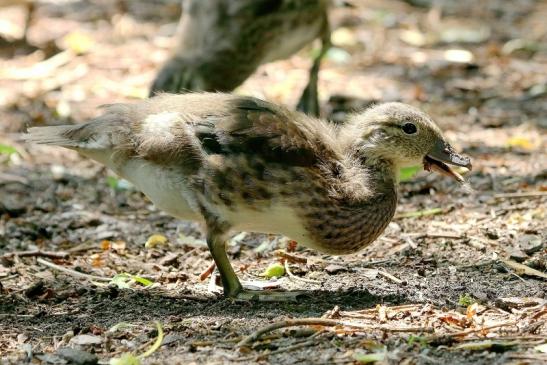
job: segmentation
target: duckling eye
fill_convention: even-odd
[[[407,122],[402,126],[402,130],[407,134],[413,134],[417,132],[417,128],[413,123]]]

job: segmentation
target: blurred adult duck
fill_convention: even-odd
[[[309,74],[309,81],[303,92],[297,107],[300,110],[312,115],[319,115],[317,86],[320,63],[330,44],[330,33],[327,14],[329,0],[182,0],[183,13],[177,34],[177,45],[172,55],[156,76],[150,91],[151,95],[161,92],[179,93],[189,91],[231,91],[241,84],[262,64],[290,57],[315,39],[320,39],[322,44],[320,52],[314,59]]]

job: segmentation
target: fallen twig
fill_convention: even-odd
[[[57,265],[44,259],[38,258],[37,262],[43,265],[65,273],[75,277],[77,277],[89,280],[110,282],[113,279],[99,276],[92,275],[83,273]]]
[[[428,342],[432,342],[444,338],[448,338],[464,336],[468,335],[473,333],[480,332],[496,328],[516,325],[518,322],[512,321],[513,322],[508,322],[487,326],[479,328],[463,330],[463,331],[456,332],[436,335],[433,335],[426,338]]]
[[[201,273],[199,277],[200,281],[203,281],[207,279],[213,272],[216,266],[214,261],[213,261],[206,270]]]
[[[400,213],[395,215],[394,219],[409,218],[416,218],[441,214],[445,213],[446,211],[441,208],[433,208],[431,209],[423,210]]]
[[[380,326],[356,324],[354,323],[331,319],[317,318],[303,318],[299,319],[291,319],[278,322],[268,325],[257,330],[250,335],[246,337],[236,345],[237,349],[248,345],[255,341],[264,334],[280,328],[307,325],[330,326],[344,326],[367,330],[379,330],[391,332],[432,332],[433,328],[419,327],[398,327]]]
[[[293,263],[299,263],[306,264],[307,262],[307,258],[288,253],[282,250],[279,250],[275,252],[276,255],[284,259]]]
[[[232,358],[232,360],[240,362],[243,361],[249,361],[253,360],[256,361],[262,358],[269,356],[288,352],[305,347],[311,346],[315,343],[314,339],[325,331],[320,330],[313,334],[305,341],[296,344],[281,348],[278,348],[277,350],[266,352],[262,354],[249,356],[242,358]]]
[[[268,353],[265,355],[274,355],[279,353],[283,353],[295,350],[300,348],[310,346],[312,345],[316,342],[312,340],[307,340],[309,341],[302,342],[300,343],[275,350]]]
[[[32,250],[27,251],[19,251],[9,252],[3,255],[2,258],[10,258],[15,256],[22,257],[40,257],[57,258],[61,259],[68,258],[69,253],[61,251],[56,252],[50,251]]]
[[[403,311],[413,309],[417,309],[423,306],[424,305],[418,304],[404,304],[406,305],[393,306],[387,308],[391,311]],[[376,313],[378,308],[374,307],[373,308],[369,308],[355,311],[340,311],[341,315],[360,314],[369,314]]]
[[[398,278],[387,272],[382,270],[378,270],[378,274],[398,284],[402,284],[405,283],[404,281]]]
[[[29,181],[27,178],[17,175],[14,174],[0,173],[0,184],[4,184],[16,182],[26,186],[29,186]]]
[[[509,193],[505,193],[495,194],[494,197],[496,199],[504,199],[525,198],[531,198],[547,196],[547,192],[543,191],[533,191],[535,192],[531,192]]]
[[[465,234],[460,234],[445,232],[431,232],[417,237],[422,238],[439,238],[458,239],[462,239],[466,238]]]
[[[477,236],[469,236],[467,238],[469,239],[464,241],[464,244],[467,244],[472,247],[481,251],[485,249],[486,248],[486,244],[490,244],[488,241],[481,238]]]
[[[511,260],[501,259],[500,260],[501,262],[512,269],[516,271],[516,273],[520,275],[524,274],[530,276],[534,276],[539,277],[545,279],[547,279],[547,274],[520,263]]]
[[[429,238],[445,238],[458,239],[462,239],[466,238],[466,234],[460,234],[448,232],[433,232],[421,233],[415,232],[411,232],[403,235],[406,239],[411,237],[416,239]]]

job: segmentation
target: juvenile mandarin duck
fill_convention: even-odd
[[[205,226],[207,243],[220,274],[225,296],[257,299],[257,293],[243,289],[227,257],[224,244],[232,231],[249,231],[282,234],[305,246],[336,255],[354,253],[374,241],[384,230],[392,218],[396,209],[398,172],[401,167],[422,164],[429,170],[434,169],[464,181],[449,165],[471,167],[470,159],[456,153],[429,116],[414,107],[400,103],[381,104],[355,114],[339,127],[256,98],[219,93],[194,93],[177,95],[164,94],[133,104],[115,104],[106,107],[103,114],[85,124],[30,128],[29,140],[73,149],[107,166],[141,190],[159,208],[177,218],[201,221]]]
[[[176,38],[177,45],[171,57],[165,64],[154,80],[149,94],[153,95],[159,91],[177,93],[191,91],[231,91],[244,82],[260,65],[289,57],[317,38],[321,39],[322,47],[310,70],[309,83],[305,89],[297,108],[313,115],[319,115],[317,91],[318,74],[321,59],[330,46],[330,34],[327,14],[328,0],[184,0],[182,4],[183,12]]]

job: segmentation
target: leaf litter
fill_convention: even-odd
[[[158,211],[131,186],[71,152],[22,144],[17,135],[27,126],[71,123],[95,116],[98,105],[145,96],[150,80],[168,53],[160,24],[176,23],[178,4],[129,2],[125,10],[106,4],[41,2],[32,34],[40,51],[0,61],[4,77],[0,82],[0,358],[8,364],[62,354],[74,336],[98,342],[89,345],[102,362],[125,355],[126,361],[260,363],[340,363],[396,361],[488,364],[495,360],[531,363],[545,361],[546,318],[545,177],[545,73],[545,7],[542,3],[489,1],[484,6],[468,7],[451,1],[429,9],[413,7],[402,1],[353,1],[332,11],[335,47],[322,67],[319,89],[325,109],[345,113],[326,99],[360,107],[381,100],[399,100],[419,104],[435,117],[456,147],[473,156],[476,168],[465,176],[472,189],[466,190],[441,177],[409,169],[401,173],[401,194],[397,218],[378,241],[358,254],[342,258],[323,255],[266,235],[240,235],[229,248],[234,266],[243,279],[254,280],[278,259],[287,274],[279,279],[284,289],[311,291],[299,303],[281,304],[232,303],[208,292],[199,277],[212,262],[197,225],[177,221]],[[309,50],[287,60],[264,66],[238,90],[292,106],[299,95],[298,80],[306,80]],[[236,344],[259,329],[294,319],[329,320],[331,324],[300,325],[271,331],[254,340],[245,353],[236,352]],[[153,320],[163,323],[163,346],[158,335],[137,330]],[[147,247],[143,244],[155,235],[178,238]],[[102,330],[123,322],[135,325],[112,333]],[[137,357],[153,346],[149,360]],[[498,17],[484,9],[512,15]],[[60,31],[48,40],[52,28]]]

